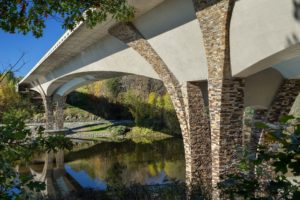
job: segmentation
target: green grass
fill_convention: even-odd
[[[129,139],[137,143],[150,143],[155,141],[164,139],[172,137],[172,136],[161,132],[152,130],[153,129],[148,128],[133,126],[132,127],[119,124],[107,123],[102,123],[104,124],[99,124],[87,126],[77,130],[78,132],[85,133],[95,132],[98,133],[110,133],[110,135],[112,136],[103,138],[104,137],[94,138],[95,139],[101,141],[114,141],[117,139],[118,142],[121,138],[125,139]]]
[[[102,123],[104,124],[99,124],[86,127],[85,127],[81,129],[80,130],[79,128],[80,132],[106,132],[108,131],[110,127],[114,126],[114,124],[110,123]]]
[[[163,133],[164,132],[155,131],[149,128],[140,127],[134,126],[136,127],[132,127],[130,131],[126,134],[126,137],[132,138],[137,137],[141,137],[148,138],[146,137],[157,138],[168,138],[173,136]]]

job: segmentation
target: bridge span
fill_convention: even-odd
[[[276,122],[280,116],[289,113],[291,107],[300,90],[300,4],[295,0],[153,0],[129,0],[136,10],[136,17],[130,22],[124,23],[108,20],[92,29],[87,28],[84,24],[80,24],[75,30],[66,32],[26,76],[19,84],[20,89],[28,88],[41,94],[44,102],[48,129],[63,129],[63,108],[66,96],[75,89],[94,81],[131,74],[162,80],[170,95],[180,123],[184,143],[186,163],[186,177],[188,185],[201,185],[203,191],[214,199],[218,199],[219,195],[216,185],[220,178],[220,174],[231,171],[230,164],[234,159],[234,146],[245,143],[242,132],[244,107],[250,107],[257,109],[255,118],[264,119],[270,122]]]

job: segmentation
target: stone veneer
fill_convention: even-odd
[[[196,190],[201,189],[201,191],[206,197],[210,197],[212,189],[211,184],[211,140],[210,133],[209,118],[207,110],[204,103],[203,93],[200,86],[201,82],[188,82],[187,84],[186,95],[184,99],[187,101],[186,106],[187,119],[189,123],[189,134],[190,146],[189,146],[192,158],[191,161],[192,178],[191,183],[196,185]],[[199,189],[199,185],[202,187]]]
[[[300,80],[294,79],[290,79],[292,80],[283,80],[283,82],[277,92],[277,93],[269,110],[267,118],[268,122],[274,123],[279,121],[280,117],[284,115],[288,115],[300,91]]]
[[[205,108],[202,93],[198,86],[192,83],[180,84],[176,78],[162,59],[153,48],[150,44],[134,26],[132,23],[120,23],[110,29],[109,33],[123,42],[140,54],[148,63],[150,63],[163,82],[172,100],[182,131],[185,154],[186,166],[186,181],[190,189],[192,190],[194,185],[202,185],[203,192],[210,194],[210,172],[205,170],[210,170],[210,160],[206,158],[210,158],[210,144],[208,118],[205,114]]]
[[[63,129],[64,127],[64,107],[66,100],[66,96],[55,95],[53,98],[54,99],[55,107],[55,127],[53,127],[57,130]]]
[[[42,95],[43,102],[45,111],[45,115],[46,119],[45,129],[50,130],[52,130],[54,127],[54,120],[53,105],[53,101],[52,96],[44,96]]]
[[[66,97],[64,96],[55,95],[54,97],[52,96],[42,96],[44,107],[45,108],[46,122],[45,126],[46,130],[52,130],[57,129],[55,130],[63,129],[64,123],[64,106],[66,99]]]
[[[196,15],[202,31],[204,44],[208,66],[208,84],[209,106],[210,119],[212,158],[212,186],[213,190],[212,195],[212,199],[219,199],[220,195],[216,187],[222,173],[227,173],[234,170],[231,165],[234,160],[235,145],[242,145],[242,124],[244,105],[244,81],[241,79],[233,79],[231,76],[230,55],[229,40],[229,28],[231,16],[235,0],[193,0]]]

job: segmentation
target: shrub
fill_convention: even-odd
[[[109,131],[115,135],[116,136],[126,135],[124,134],[129,131],[129,128],[125,126],[121,125],[119,125],[115,126],[109,127]]]
[[[45,184],[34,180],[31,176],[19,174],[15,169],[16,163],[19,161],[28,161],[31,156],[37,151],[41,150],[48,151],[55,151],[62,148],[72,149],[72,145],[71,141],[63,136],[52,136],[44,137],[42,129],[38,129],[37,133],[34,137],[30,130],[26,128],[24,121],[25,115],[16,111],[5,113],[3,119],[2,124],[0,127],[0,193],[0,199],[28,199],[30,194],[29,191],[34,192],[39,192],[45,189]]]
[[[243,147],[239,153],[239,161],[232,167],[236,167],[239,171],[224,176],[222,181],[218,185],[222,192],[230,199],[300,199],[300,193],[299,182],[292,180],[292,177],[300,175],[300,118],[295,119],[293,116],[282,117],[278,126],[263,124],[264,123],[257,124],[257,127],[265,129],[265,138],[269,145],[260,145],[257,152],[252,153]],[[289,171],[291,178],[286,177]]]

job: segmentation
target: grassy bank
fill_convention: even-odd
[[[150,143],[154,141],[169,138],[174,136],[158,131],[147,128],[134,126],[133,124],[111,123],[102,123],[98,124],[94,124],[71,129],[70,137],[85,139],[97,140],[106,141],[121,141],[125,139],[129,139],[135,142],[142,143]]]

